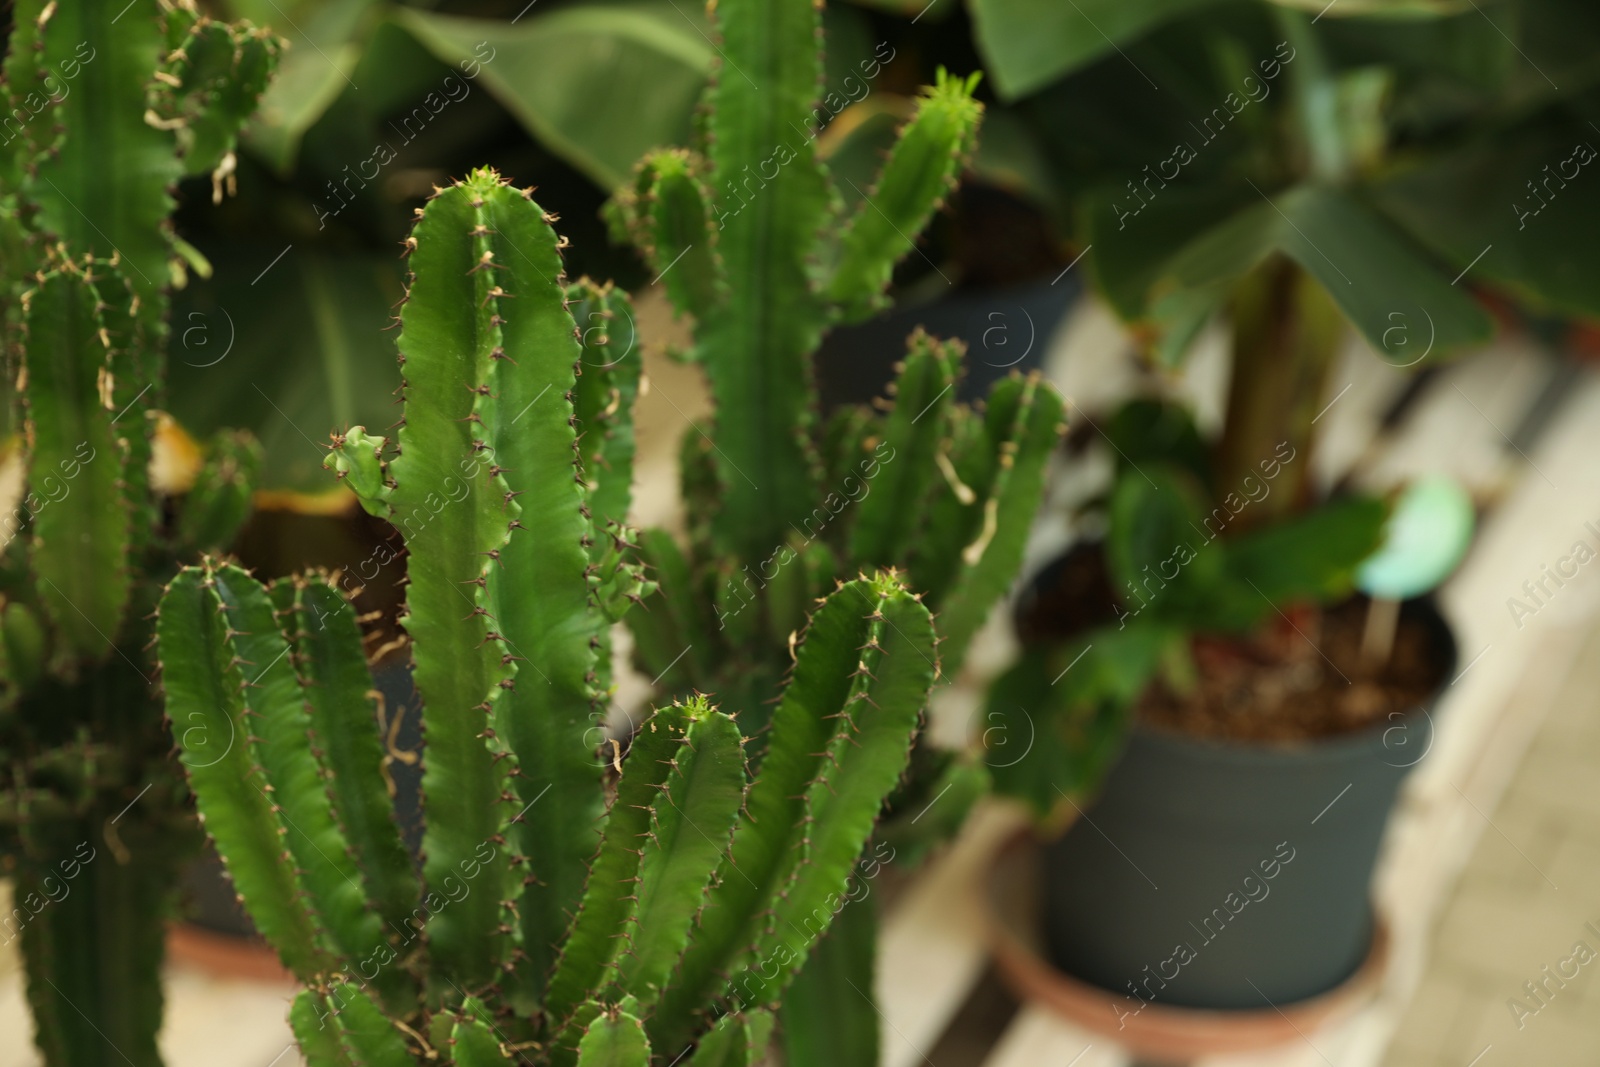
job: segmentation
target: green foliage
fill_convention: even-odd
[[[383,756],[352,609],[320,578],[279,582],[269,591],[235,566],[213,560],[180,571],[161,600],[156,629],[169,717],[207,827],[256,925],[305,986],[290,1020],[312,1066],[433,1062],[444,1051],[463,1067],[522,1061],[617,1067],[673,1062],[709,1032],[694,1062],[753,1063],[768,1039],[771,1009],[833,916],[884,801],[902,774],[937,668],[932,615],[892,571],[841,584],[815,609],[770,733],[767,758],[749,786],[741,727],[703,696],[659,708],[625,744],[596,727],[608,698],[608,626],[632,596],[654,592],[619,548],[629,533],[598,518],[626,512],[626,494],[617,486],[638,378],[606,315],[624,304],[606,288],[563,280],[558,240],[538,204],[485,169],[439,192],[420,214],[410,246],[411,287],[400,317],[405,412],[395,445],[357,428],[335,436],[328,463],[373,513],[389,517],[408,543],[406,628],[423,708],[423,859],[420,883],[413,878],[385,800]],[[602,316],[604,336],[581,333],[572,311]]]
[[[977,41],[1002,95],[1010,100],[1030,94],[1067,73],[1097,59],[1175,14],[1209,5],[1216,0],[1093,0],[1062,6],[1047,0],[969,0]]]
[[[1093,792],[1120,751],[1130,725],[1133,703],[1158,668],[1165,649],[1171,646],[1176,631],[1152,621],[1139,626],[1098,626],[1079,639],[1027,649],[1016,663],[994,682],[986,698],[983,741],[987,751],[985,760],[996,791],[1026,803],[1039,820],[1058,825],[1073,813],[1071,804]]]
[[[1295,0],[1226,5],[1199,0],[1144,0],[1059,6],[1038,0],[968,0],[985,66],[1056,170],[1056,200],[1075,215],[1074,237],[1091,252],[1083,264],[1121,316],[1140,326],[1151,355],[1167,365],[1179,363],[1200,326],[1223,308],[1225,294],[1264,256],[1286,255],[1314,275],[1381,357],[1405,367],[1485,340],[1492,324],[1470,298],[1474,284],[1491,283],[1538,307],[1568,314],[1595,314],[1600,286],[1581,236],[1592,227],[1593,199],[1576,193],[1595,154],[1593,132],[1574,103],[1592,88],[1593,72],[1579,61],[1600,43],[1600,17],[1573,0],[1506,0],[1496,18],[1453,0],[1320,4]]]
[[[6,336],[2,357],[26,485],[8,501],[0,585],[4,642],[0,849],[18,871],[18,894],[48,903],[25,928],[22,947],[37,1041],[49,1067],[122,1061],[142,1067],[159,1063],[161,935],[181,858],[195,843],[181,782],[165,757],[171,746],[149,676],[150,611],[161,587],[186,551],[229,543],[247,515],[258,459],[254,443],[241,434],[217,438],[191,491],[170,500],[150,484],[155,417],[164,400],[168,291],[204,260],[172,232],[173,185],[182,176],[214,172],[217,197],[226,189],[235,136],[270,76],[282,42],[248,25],[213,21],[188,2],[87,0],[70,4],[27,0],[15,6],[1,92],[6,118],[0,149],[0,239],[5,244],[0,300]],[[229,711],[219,704],[203,717],[220,728]]]
[[[441,13],[382,0],[228,0],[226,8],[296,39],[246,139],[251,148],[279,171],[293,167],[306,133],[339,104],[374,94],[397,101],[435,91],[432,107],[459,90],[456,85],[418,87],[417,63],[392,64],[394,38],[404,36],[469,77],[493,95],[543,145],[606,189],[617,186],[644,151],[688,134],[692,110],[715,56],[698,10],[662,0],[639,3],[505,12],[506,18],[488,19]]]

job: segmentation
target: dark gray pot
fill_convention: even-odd
[[[965,372],[958,387],[959,398],[969,402],[986,396],[991,385],[1014,370],[1025,373],[1041,366],[1051,336],[1081,291],[1077,274],[1049,278],[945,297],[930,303],[897,307],[864,322],[832,329],[823,339],[814,362],[822,407],[827,412],[843,403],[866,403],[881,395],[894,377],[893,366],[905,357],[907,337],[919,326],[938,338],[963,340],[967,345]]]
[[[1165,1005],[1220,1009],[1255,1009],[1304,999],[1334,988],[1355,972],[1369,949],[1373,928],[1370,883],[1382,834],[1404,774],[1432,747],[1435,694],[1428,704],[1362,732],[1298,746],[1220,744],[1139,728],[1096,799],[1064,836],[1044,850],[1042,874],[1046,941],[1055,964],[1077,977],[1128,995],[1130,1012],[1146,1000]],[[1452,678],[1456,647],[1447,625],[1428,601],[1406,604],[1404,612],[1425,618],[1435,631],[1444,678]]]

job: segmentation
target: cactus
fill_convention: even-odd
[[[152,427],[163,397],[167,293],[196,254],[170,231],[171,187],[181,176],[215,171],[225,185],[233,140],[270,74],[280,43],[248,26],[213,22],[187,2],[84,0],[69,4],[22,0],[15,7],[2,87],[6,115],[0,125],[0,297],[9,415],[23,436],[7,448],[26,472],[25,495],[8,503],[0,549],[0,646],[4,647],[0,727],[0,848],[15,868],[17,909],[4,921],[8,941],[19,933],[38,1045],[50,1067],[126,1062],[141,1067],[158,1063],[164,917],[172,910],[178,863],[197,841],[150,676],[148,615],[180,558],[198,547],[224,548],[244,520],[258,457],[249,438],[231,434],[209,447],[193,491],[172,502],[151,486]]]
[[[892,565],[937,614],[942,666],[954,677],[974,635],[1013,581],[1043,488],[1046,462],[1063,428],[1063,402],[1038,376],[1014,376],[995,385],[982,412],[955,400],[965,348],[916,332],[880,411],[851,406],[822,421],[812,380],[811,359],[829,325],[863,320],[886,306],[890,276],[955,184],[974,147],[983,107],[973,97],[978,78],[937,73],[890,150],[876,181],[849,210],[816,153],[822,35],[820,7],[811,0],[719,0],[711,8],[720,59],[705,97],[699,145],[650,152],[608,208],[613,230],[639,247],[678,313],[693,320],[692,358],[706,369],[717,413],[709,442],[696,430],[685,435],[682,482],[690,535],[687,553],[666,532],[645,531],[639,554],[659,588],[628,618],[641,670],[667,692],[716,691],[751,736],[761,738],[805,604],[831,587],[835,574]],[[950,753],[936,753],[913,764],[929,776],[899,792],[911,798],[964,767]],[[960,820],[897,821],[906,835],[948,833]],[[821,1059],[791,1044],[789,1062],[799,1067]],[[863,1041],[854,1059],[875,1063],[876,1041]],[[795,1018],[790,1029],[830,1025],[832,1020]],[[870,1006],[848,989],[849,1007],[870,1014]],[[928,844],[905,840],[910,856]],[[870,949],[839,961],[870,960]],[[870,1017],[859,1033],[876,1033]]]
[[[453,1062],[464,1067],[529,1062],[581,1067],[638,1067],[662,1063],[749,1064],[760,1058],[781,993],[831,919],[884,800],[904,770],[938,662],[931,615],[892,569],[841,583],[815,607],[795,655],[759,773],[750,776],[740,724],[703,694],[662,705],[625,741],[596,728],[609,694],[606,632],[623,609],[654,592],[631,559],[626,477],[638,359],[586,322],[622,306],[611,289],[562,279],[561,243],[539,205],[486,169],[432,196],[408,241],[411,281],[400,316],[404,414],[394,443],[357,427],[336,435],[327,463],[372,513],[390,519],[408,543],[406,629],[423,709],[423,852],[420,883],[402,851],[392,811],[384,806],[383,754],[354,611],[328,576],[308,575],[264,587],[238,566],[212,557],[179,572],[163,594],[155,626],[168,714],[204,824],[255,923],[304,986],[289,1019],[312,1067]]]
[[[939,74],[898,136],[873,187],[848,211],[815,152],[822,22],[810,0],[724,0],[713,7],[722,61],[707,91],[703,145],[653,151],[609,207],[613,227],[638,246],[659,275],[676,311],[693,319],[693,358],[705,366],[717,407],[712,439],[687,434],[683,479],[691,526],[688,556],[663,534],[646,532],[642,552],[660,588],[631,619],[644,671],[672,691],[715,690],[728,700],[736,681],[760,674],[737,709],[747,730],[758,729],[775,690],[799,605],[829,587],[835,572],[898,566],[939,615],[942,661],[953,674],[971,638],[1013,578],[1064,412],[1058,395],[1035,378],[1014,377],[997,385],[983,415],[954,400],[965,349],[915,333],[882,412],[852,406],[822,425],[809,364],[827,325],[861,320],[885,306],[890,274],[952,188],[974,145],[983,107],[972,96],[978,79]],[[712,612],[691,609],[706,586],[712,588]]]

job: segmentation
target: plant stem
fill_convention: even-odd
[[[1233,298],[1233,365],[1224,430],[1213,457],[1219,496],[1244,493],[1249,477],[1259,482],[1273,461],[1283,464],[1265,498],[1239,515],[1235,529],[1278,520],[1306,507],[1312,500],[1311,458],[1314,429],[1343,331],[1343,319],[1330,297],[1312,277],[1287,259],[1274,258],[1247,276]]]

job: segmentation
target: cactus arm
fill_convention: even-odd
[[[167,710],[202,820],[259,931],[276,948],[288,968],[306,981],[328,970],[330,961],[320,946],[321,934],[283,840],[287,831],[278,823],[271,800],[259,787],[267,778],[253,756],[244,692],[247,682],[209,573],[192,566],[178,573],[163,594],[157,620],[158,645]]]
[[[771,1012],[759,1009],[746,1012],[725,1014],[700,1041],[691,1057],[686,1061],[687,1067],[755,1067],[765,1061],[774,1021]]]
[[[821,595],[835,584],[836,566],[828,544],[820,540],[807,541],[800,534],[792,534],[788,542],[771,560],[771,577],[765,578],[769,565],[763,564],[761,570],[767,584],[764,590],[767,628],[766,639],[776,647],[786,647],[790,638],[803,630],[808,610]]]
[[[223,564],[209,569],[212,588],[223,607],[223,619],[230,629],[232,646],[248,681],[244,691],[252,736],[249,740],[266,775],[266,783],[255,783],[270,796],[275,811],[287,828],[287,844],[301,872],[301,880],[331,942],[346,959],[366,959],[385,943],[380,917],[369,908],[360,873],[351,856],[349,845],[330,808],[329,782],[312,746],[312,721],[288,643],[278,625],[274,607],[265,589],[237,566]],[[380,971],[379,988],[398,996],[403,988],[400,971],[387,967]]]
[[[727,284],[710,221],[711,195],[698,176],[695,158],[684,149],[663,149],[650,154],[640,165],[650,177],[650,187],[637,207],[645,251],[676,310],[702,321],[727,297]]]
[[[589,531],[576,467],[577,443],[569,400],[581,351],[561,284],[561,243],[538,205],[487,170],[469,177],[459,194],[477,203],[477,262],[491,262],[499,269],[478,274],[489,306],[504,317],[498,333],[505,358],[492,360],[482,418],[494,465],[521,510],[519,520],[488,579],[491,609],[516,673],[496,704],[493,727],[515,755],[518,770],[512,780],[520,813],[539,803],[538,812],[515,823],[516,843],[529,868],[517,909],[522,931],[523,972],[542,990],[583,892],[586,863],[596,850],[603,798],[590,714],[596,698],[597,655],[604,622],[591,607],[586,540]]]
[[[650,1056],[650,1044],[639,1020],[625,1011],[613,1010],[601,1014],[591,1023],[578,1048],[577,1067],[648,1067]]]
[[[851,534],[851,556],[863,565],[888,566],[903,558],[913,539],[920,533],[921,505],[940,475],[934,458],[947,424],[945,413],[954,401],[954,391],[964,347],[958,342],[943,343],[918,330],[910,337],[908,354],[892,387],[895,403],[884,422],[882,440],[873,457],[877,467],[869,481],[861,470],[846,473],[840,488],[864,485]]]
[[[863,198],[841,236],[838,262],[825,289],[842,320],[854,321],[867,317],[889,304],[884,294],[896,263],[912,250],[914,237],[921,232],[955,184],[975,143],[983,108],[972,96],[979,76],[955,78],[940,68],[935,86],[925,89],[913,117],[901,131],[876,184]]]
[[[595,540],[612,524],[625,525],[630,505],[636,442],[632,412],[640,387],[642,363],[631,301],[625,292],[584,279],[567,288],[582,347],[573,400],[578,426],[582,472]]]
[[[625,769],[606,820],[604,837],[590,870],[582,902],[548,988],[545,1009],[552,1023],[564,1023],[578,1006],[596,994],[622,946],[621,941],[638,899],[639,870],[646,840],[652,829],[652,806],[670,772],[693,715],[707,714],[703,698],[695,698],[690,707],[675,704],[658,709],[640,728],[632,740]]]
[[[250,513],[252,494],[258,482],[263,458],[261,446],[249,432],[224,430],[214,436],[193,487],[182,501],[177,519],[177,536],[182,543],[194,550],[224,552],[230,547]]]
[[[836,668],[853,678],[852,693],[843,706],[844,715],[817,776],[806,790],[808,848],[789,853],[793,871],[782,893],[773,901],[768,921],[747,960],[752,964],[770,959],[785,948],[802,960],[846,900],[854,865],[869,837],[882,805],[906,767],[921,714],[937,674],[934,629],[928,610],[892,577],[876,579],[867,631],[853,675],[846,663]],[[762,1003],[774,1005],[794,970],[780,970],[774,983],[761,989]],[[868,606],[867,593],[856,586],[859,606]]]
[[[32,560],[39,599],[66,647],[66,657],[95,659],[110,654],[132,591],[127,559],[131,534],[129,503],[122,491],[122,461],[102,392],[107,382],[107,352],[95,289],[81,271],[64,261],[26,296],[25,373],[27,380],[30,491],[43,503],[35,512]]]
[[[656,587],[638,610],[630,611],[625,620],[635,638],[639,662],[665,691],[680,692],[707,684],[715,648],[713,623],[706,617],[689,562],[670,534],[660,529],[645,529],[639,537],[639,555]]]
[[[48,0],[22,0],[14,6],[4,65],[4,78],[0,85],[0,96],[5,100],[5,116],[28,115],[42,107],[42,100],[51,95],[43,82],[50,72],[39,68],[44,46],[41,36],[41,17]],[[53,121],[40,121],[42,114],[33,121],[23,123],[14,135],[7,129],[10,139],[0,146],[0,172],[5,178],[5,188],[9,191],[20,189],[24,173],[29,170],[54,136]],[[22,263],[7,263],[7,271],[20,270]]]
[[[851,475],[860,475],[861,469],[858,465],[866,452],[866,441],[879,430],[879,419],[868,406],[861,404],[848,404],[839,406],[830,418],[824,432],[823,459],[828,485],[839,486]]]
[[[104,259],[118,254],[141,301],[141,319],[158,322],[165,306],[170,240],[163,227],[174,203],[167,190],[180,174],[171,134],[145,122],[147,87],[156,70],[164,43],[158,0],[135,0],[132,10],[115,0],[85,0],[69,4],[28,3],[18,7],[17,20],[51,12],[40,32],[43,47],[40,70],[78,69],[73,90],[54,106],[52,121],[71,131],[41,160],[29,193],[40,209],[40,225],[77,252],[89,251]],[[108,163],[115,159],[118,180],[107,182]]]
[[[746,812],[735,832],[732,855],[719,866],[717,887],[702,917],[700,930],[685,956],[680,971],[652,1019],[652,1037],[660,1048],[677,1048],[688,1040],[691,1014],[716,992],[716,976],[736,953],[751,943],[760,909],[782,886],[788,851],[801,849],[808,785],[815,778],[835,730],[833,720],[852,693],[850,674],[868,634],[859,600],[866,583],[847,583],[826,599],[809,621],[790,682],[772,721],[771,747],[746,798]]]
[[[880,1039],[877,1011],[870,998],[874,989],[877,940],[877,916],[874,901],[868,896],[853,900],[839,910],[826,936],[819,940],[783,1000],[780,1014],[785,1067],[878,1067]]]
[[[451,1031],[452,1050],[456,1067],[510,1067],[513,1061],[503,1052],[495,1032],[487,1021],[491,1017],[484,1004],[476,998],[469,997],[463,1004]]]
[[[917,541],[911,546],[909,567],[913,587],[919,590],[935,611],[962,568],[961,550],[978,536],[984,517],[984,503],[979,496],[993,480],[997,459],[990,445],[983,418],[965,404],[955,406],[947,413],[946,434],[934,459],[940,473],[925,504]]]
[[[478,290],[494,271],[476,270],[478,211],[460,186],[442,191],[429,201],[413,231],[412,282],[401,315],[400,347],[405,395],[404,423],[398,433],[399,453],[388,463],[386,500],[409,548],[407,602],[402,622],[413,641],[414,680],[422,701],[427,750],[424,762],[424,881],[430,892],[447,893],[471,872],[471,893],[432,914],[427,924],[431,959],[442,976],[471,990],[491,979],[505,946],[494,933],[501,924],[510,860],[502,835],[515,810],[504,797],[508,770],[486,742],[485,731],[502,683],[510,679],[507,648],[493,636],[487,582],[519,511],[492,470],[482,413],[495,340],[492,311]],[[331,462],[349,464],[349,481],[369,486],[379,466],[372,437],[348,435]]]
[[[355,1067],[340,1042],[336,1026],[331,1025],[331,1013],[322,994],[310,989],[302,989],[296,996],[289,1013],[290,1026],[308,1067]]]
[[[691,723],[663,787],[651,807],[650,822],[639,873],[638,900],[630,920],[630,951],[618,958],[618,988],[644,1005],[654,1003],[686,948],[711,875],[727,851],[731,831],[742,806],[745,790],[745,764],[739,727],[729,716],[708,709]]]
[[[993,478],[984,501],[984,521],[977,538],[961,550],[962,565],[947,595],[939,603],[939,629],[946,668],[954,677],[972,638],[1011,583],[1020,564],[1031,525],[1042,496],[1048,461],[1064,430],[1064,407],[1058,392],[1035,374],[1025,378],[1016,376],[997,384],[992,392],[985,424],[996,458]]]
[[[163,379],[161,347],[149,343],[150,326],[138,319],[139,304],[121,269],[98,263],[92,273],[109,354],[107,361],[110,388],[106,418],[110,420],[120,452],[123,497],[127,500],[131,518],[130,559],[138,560],[162,525],[161,502],[150,490],[149,468],[152,450],[151,413],[159,401],[158,391]]]
[[[333,435],[329,454],[324,460],[324,467],[333,471],[338,479],[354,493],[364,510],[378,518],[399,520],[395,515],[393,500],[393,486],[383,454],[388,443],[386,438],[369,435],[363,426],[354,426],[344,433]]]
[[[719,246],[727,278],[739,280],[742,292],[700,323],[699,344],[717,406],[717,475],[724,498],[712,525],[720,548],[745,562],[765,558],[811,505],[816,474],[808,427],[814,393],[807,359],[819,343],[824,315],[810,278],[811,264],[829,206],[829,189],[815,153],[812,104],[820,76],[819,52],[820,12],[813,0],[731,0],[716,5],[715,16],[724,57],[710,88],[709,152]]]
[[[698,427],[693,427],[697,432],[683,433],[679,448],[680,492],[685,511],[684,522],[691,555],[697,559],[710,559],[718,554],[713,544],[712,522],[719,508],[722,495],[718,480],[717,465],[712,442]]]
[[[269,32],[243,24],[235,25],[203,18],[194,23],[171,54],[165,73],[178,84],[165,81],[158,83],[165,91],[159,94],[158,106],[165,120],[177,123],[178,137],[186,176],[215,171],[233,149],[240,129],[254,111],[276,65],[283,43]],[[169,40],[173,33],[180,11],[169,15]]]
[[[693,1013],[717,992],[719,972],[730,976],[732,995],[742,1003],[771,1003],[822,928],[810,917],[830,893],[841,891],[882,803],[905,764],[906,753],[935,672],[933,632],[927,611],[891,573],[842,584],[814,613],[772,724],[769,746],[736,830],[730,857],[723,862],[697,934],[654,1019],[659,1047],[680,1047],[689,1036]],[[766,972],[776,961],[780,978],[775,986]]]
[[[37,1043],[51,1065],[130,1063],[138,1067],[161,1067],[156,1038],[162,1011],[162,984],[151,979],[159,972],[164,936],[161,922],[151,920],[168,906],[174,863],[170,854],[144,852],[150,832],[135,813],[119,825],[124,843],[137,849],[143,862],[123,865],[111,856],[99,828],[119,810],[107,805],[91,812],[87,818],[33,824],[15,868],[14,901],[17,915],[27,917],[20,930],[29,1004],[33,1014]]]
[[[331,1020],[337,1031],[340,1045],[354,1067],[417,1067],[417,1063],[400,1032],[370,999],[358,989],[346,983],[333,983],[327,996],[328,1005],[337,1009],[331,1014]]]
[[[22,602],[10,601],[0,608],[0,645],[3,645],[7,681],[16,688],[26,690],[36,684],[42,675],[42,665],[46,657],[46,634],[35,612]]]
[[[401,929],[417,903],[418,887],[409,854],[400,836],[381,771],[384,750],[376,726],[372,687],[353,606],[327,579],[312,577],[274,586],[274,594],[291,593],[296,663],[306,682],[305,694],[312,728],[329,774],[329,787],[339,822],[349,841],[366,890],[379,916],[393,929]]]

